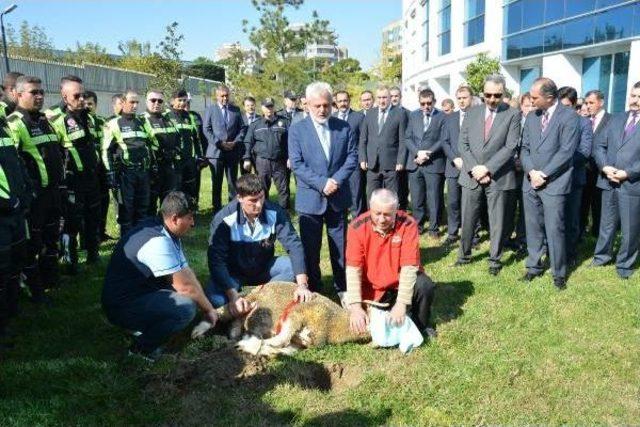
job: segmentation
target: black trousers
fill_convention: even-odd
[[[95,212],[100,212],[101,202],[100,186],[97,174],[92,171],[79,174],[74,177],[67,190],[66,200],[63,200],[64,216],[64,233],[69,235],[69,253],[71,264],[77,264],[78,260],[78,238],[80,234],[87,251],[88,257],[92,258],[97,256],[98,250],[99,217]]]
[[[444,174],[436,174],[426,172],[425,168],[420,166],[409,173],[409,180],[412,204],[412,213],[421,229],[429,217],[429,232],[438,232],[438,220],[441,216],[444,181]]]
[[[591,216],[591,233],[593,237],[598,237],[600,227],[602,203],[602,190],[596,186],[599,173],[597,165],[592,159],[588,164],[586,171],[586,183],[583,188],[582,197],[582,201],[580,213],[580,236],[584,236],[589,220],[589,216]]]
[[[119,205],[118,220],[120,226],[121,236],[123,236],[133,227],[148,215],[150,199],[150,182],[149,171],[142,168],[124,168],[119,171],[118,178],[119,188],[117,197]]]
[[[180,190],[197,201],[199,194],[199,180],[200,172],[197,165],[196,159],[192,157],[187,158],[183,158],[180,162],[178,170],[179,180],[177,187]]]
[[[42,289],[57,287],[59,278],[58,263],[60,228],[60,221],[62,217],[62,205],[60,189],[56,186],[49,186],[39,190],[31,205],[29,215],[27,219],[29,234],[27,257],[23,271],[26,277],[25,281],[31,291],[33,296],[37,298],[42,293]]]
[[[0,212],[0,333],[5,328],[9,318],[15,316],[18,311],[18,299],[20,287],[20,275],[21,271],[24,266],[27,256],[26,224],[24,214],[20,211]]]
[[[352,198],[352,202],[350,207],[351,217],[355,218],[367,210],[366,189],[366,173],[358,166],[351,175],[349,179],[349,184]]]
[[[516,172],[517,191],[510,192],[506,210],[508,213],[505,220],[505,241],[510,240],[515,230],[515,242],[521,245],[526,245],[526,234],[524,213],[523,196],[521,189],[524,176],[523,172]]]
[[[373,191],[380,188],[385,188],[394,191],[397,195],[399,190],[398,174],[395,170],[383,171],[376,169],[374,170],[367,170],[366,175],[366,182],[367,200],[369,200]]]
[[[171,191],[180,190],[180,181],[181,177],[180,170],[176,168],[173,160],[162,161],[158,162],[158,169],[156,173],[150,173],[150,193],[149,210],[148,215],[152,216],[156,215],[164,197]]]
[[[274,160],[256,157],[255,162],[256,171],[261,181],[266,196],[268,197],[272,179],[275,184],[278,192],[278,202],[281,207],[288,210],[290,203],[290,196],[287,170],[286,159]]]
[[[428,327],[432,327],[431,318],[431,310],[435,295],[435,283],[423,272],[418,272],[416,282],[414,286],[411,306],[408,311],[410,317],[422,333]],[[391,290],[385,292],[379,302],[384,303],[389,303],[388,311],[392,308],[396,301],[397,297],[397,290]]]
[[[238,160],[234,157],[227,156],[217,159],[210,159],[210,163],[212,187],[212,205],[214,213],[222,208],[221,196],[223,176],[226,176],[228,192],[228,202],[232,201],[236,195],[236,181],[238,173]]]
[[[397,171],[398,189],[399,209],[406,211],[408,209],[409,189],[409,181],[408,174],[407,170]]]
[[[457,236],[461,225],[461,196],[462,192],[461,187],[458,182],[458,177],[446,177],[447,193],[447,232],[449,236]]]
[[[107,217],[109,208],[110,200],[109,188],[106,175],[106,170],[103,164],[101,162],[98,167],[99,193],[100,204],[98,218],[98,239],[100,240],[106,233]]]

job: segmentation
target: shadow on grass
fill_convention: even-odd
[[[392,412],[385,408],[373,414],[347,410],[328,414],[302,421],[298,409],[279,411],[272,405],[265,402],[264,396],[276,388],[289,387],[325,393],[347,389],[358,383],[362,375],[360,368],[339,363],[329,363],[325,364],[283,356],[273,359],[250,356],[240,352],[222,337],[211,336],[193,347],[191,353],[195,354],[195,358],[182,358],[173,363],[162,366],[151,377],[145,393],[154,396],[161,402],[173,397],[179,399],[178,406],[180,410],[167,421],[171,424],[204,425],[217,424],[280,425],[303,421],[302,425],[361,425],[384,424]],[[267,399],[272,401],[283,392],[279,391]],[[286,395],[296,392],[290,390]]]
[[[458,317],[463,314],[463,307],[467,299],[474,294],[475,290],[472,282],[465,280],[460,281],[444,282],[436,283],[436,291],[432,314],[432,319],[436,325],[448,322]]]

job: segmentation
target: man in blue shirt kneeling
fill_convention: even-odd
[[[215,325],[218,318],[217,313],[205,295],[201,286],[188,264],[184,255],[180,238],[186,235],[194,225],[193,204],[183,192],[173,191],[166,196],[161,205],[160,216],[147,219],[123,236],[115,247],[106,273],[102,297],[102,305],[110,322],[123,328],[139,333],[129,351],[129,355],[136,354],[150,361],[156,360],[162,352],[162,345],[174,334],[185,329],[195,317],[197,308],[202,309],[206,320]]]

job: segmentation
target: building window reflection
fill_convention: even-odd
[[[438,34],[439,50],[439,55],[444,55],[450,53],[451,49],[451,0],[441,0],[441,8],[438,12],[439,20],[439,27],[440,33]]]

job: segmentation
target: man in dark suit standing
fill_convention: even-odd
[[[461,128],[458,149],[463,160],[463,165],[459,180],[462,190],[462,235],[457,265],[470,263],[472,244],[476,224],[480,217],[484,198],[488,209],[490,241],[489,272],[494,276],[498,274],[502,266],[500,260],[503,248],[507,204],[511,192],[516,190],[516,182],[514,156],[520,139],[520,112],[502,101],[506,88],[504,77],[497,74],[486,76],[484,87],[485,104],[474,107],[467,113]]]
[[[598,186],[602,191],[602,209],[599,236],[596,246],[593,265],[600,266],[607,264],[613,259],[613,245],[618,226],[621,231],[620,247],[616,259],[616,271],[621,278],[628,279],[633,273],[633,267],[637,258],[640,241],[640,173],[640,81],[634,84],[629,97],[629,111],[613,116],[604,130],[595,141],[595,159],[601,174],[598,180]]]
[[[236,197],[235,182],[237,177],[239,160],[242,156],[244,148],[243,143],[244,129],[242,114],[238,107],[230,104],[230,92],[228,87],[221,85],[216,90],[216,96],[217,102],[206,110],[203,129],[208,142],[206,157],[210,164],[212,185],[212,206],[215,213],[222,207],[221,198],[223,175],[226,176],[227,181],[229,202]]]
[[[348,92],[342,90],[335,93],[335,101],[339,109],[332,115],[349,123],[356,141],[359,141],[360,131],[360,127],[364,117],[363,113],[351,109],[350,104],[350,96]],[[349,184],[352,198],[352,201],[350,209],[352,218],[355,218],[366,211],[365,188],[365,179],[364,172],[360,168],[356,167],[349,180]]]
[[[583,190],[581,212],[580,236],[584,236],[589,220],[589,216],[591,216],[591,235],[597,238],[599,234],[601,207],[601,190],[597,186],[597,181],[600,173],[593,155],[586,164],[586,183]],[[588,112],[590,116],[591,126],[594,136],[594,141],[601,136],[611,116],[605,109],[605,103],[604,94],[598,90],[592,90],[586,93],[584,103],[587,107]]]
[[[573,157],[573,173],[571,190],[567,198],[565,217],[566,221],[567,255],[567,263],[569,267],[575,267],[577,263],[577,247],[579,242],[580,232],[580,213],[583,189],[586,183],[586,171],[585,164],[591,156],[593,144],[593,134],[590,120],[584,117],[580,116],[580,140]],[[559,99],[562,104],[573,109],[579,115],[576,109],[577,101],[578,98],[576,89],[566,86],[559,89]]]
[[[406,151],[403,144],[407,117],[401,110],[390,108],[390,96],[388,87],[381,87],[375,92],[378,106],[368,111],[361,127],[359,149],[359,160],[361,169],[366,171],[367,201],[375,188],[388,188],[398,193],[398,177],[397,172],[402,170],[406,161]]]
[[[407,210],[408,208],[409,184],[408,179],[408,173],[406,169],[403,169],[397,172],[398,180],[398,187],[399,209],[402,210]],[[395,86],[390,89],[390,98],[391,108],[396,108],[400,110],[404,113],[408,120],[410,111],[401,105],[402,97],[401,89],[397,86]]]
[[[460,170],[462,169],[463,161],[458,150],[459,131],[463,121],[471,105],[473,96],[471,88],[467,86],[460,86],[456,92],[456,99],[458,103],[459,110],[450,114],[446,119],[443,131],[442,147],[446,157],[445,175],[448,199],[447,204],[447,237],[444,244],[452,244],[458,240],[458,234],[461,224],[461,187],[458,181]]]
[[[288,149],[292,169],[297,179],[297,189],[295,208],[299,215],[300,233],[303,242],[309,283],[312,290],[317,291],[321,290],[320,254],[322,243],[322,231],[326,223],[334,282],[334,287],[341,295],[346,289],[344,262],[346,219],[346,212],[352,202],[348,180],[357,166],[357,151],[355,135],[347,122],[331,116],[332,99],[331,88],[327,83],[315,82],[306,87],[306,95],[310,116],[292,125],[289,129]]]
[[[374,102],[373,94],[370,90],[366,90],[361,93],[360,98],[360,106],[362,113],[366,116],[368,112],[369,111],[373,108]]]
[[[434,108],[436,100],[432,89],[422,89],[418,95],[420,106],[418,110],[411,112],[405,133],[404,145],[407,151],[406,168],[409,172],[409,181],[413,215],[417,222],[420,233],[424,232],[424,225],[429,217],[428,235],[435,238],[439,237],[438,228],[438,221],[441,212],[445,165],[445,155],[442,148],[443,130],[447,115]]]
[[[246,128],[252,123],[262,117],[256,113],[256,99],[250,96],[244,97],[243,104],[244,113],[242,116],[243,124]]]
[[[565,208],[568,194],[571,190],[573,163],[573,156],[580,139],[580,129],[579,118],[572,109],[558,103],[558,90],[554,82],[548,78],[542,77],[535,80],[530,91],[532,102],[537,110],[527,116],[523,133],[521,155],[525,177],[522,188],[524,201],[526,232],[528,256],[526,262],[527,271],[522,280],[529,282],[543,273],[542,258],[545,252],[545,237],[547,242],[555,287],[563,290],[566,286],[567,265],[566,259]]]
[[[276,112],[276,114],[287,119],[290,124],[292,124],[300,119],[297,116],[302,117],[303,110],[297,107],[298,97],[294,91],[290,90],[286,90],[283,97],[284,107]]]

